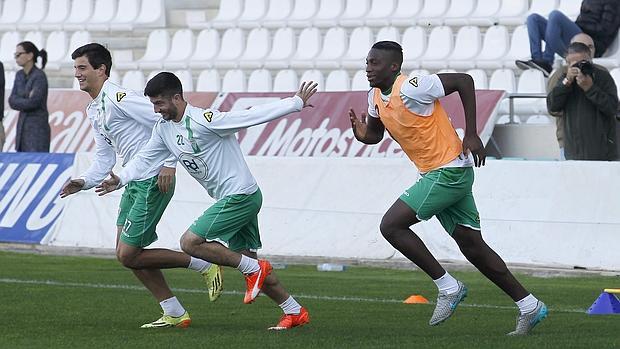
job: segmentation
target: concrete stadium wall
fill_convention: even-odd
[[[488,243],[508,262],[563,267],[577,266],[595,269],[620,270],[617,245],[620,240],[620,219],[617,213],[620,203],[620,162],[559,162],[498,160],[488,162],[484,168],[477,169],[474,192],[481,215],[483,234]],[[248,162],[263,191],[264,203],[260,216],[263,254],[289,256],[312,256],[387,260],[404,258],[383,239],[378,229],[382,215],[402,191],[414,183],[418,175],[414,167],[404,158],[310,158],[248,157]],[[42,243],[51,245],[99,248],[113,248],[115,243],[115,223],[120,191],[103,198],[97,197],[93,190],[70,196],[58,222]],[[159,239],[153,246],[179,248],[178,237],[213,201],[202,187],[179,167],[176,193],[158,228]],[[438,259],[465,261],[456,245],[434,218],[413,227]],[[76,176],[89,165],[92,153],[77,153],[73,170]]]

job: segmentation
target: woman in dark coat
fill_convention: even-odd
[[[15,148],[17,152],[49,152],[51,131],[48,120],[49,116],[47,108],[48,85],[47,78],[43,70],[47,61],[47,53],[44,49],[40,50],[31,42],[25,41],[18,44],[14,55],[17,65],[23,68],[16,73],[13,87],[8,101],[11,108],[20,112],[16,130]],[[41,56],[41,69],[34,65]]]

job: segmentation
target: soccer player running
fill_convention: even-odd
[[[525,335],[547,315],[547,307],[521,285],[507,268],[503,260],[486,244],[481,235],[479,217],[472,193],[474,177],[473,164],[477,167],[485,165],[485,151],[476,129],[476,104],[473,80],[469,75],[461,73],[449,73],[407,77],[401,73],[402,49],[398,42],[382,41],[374,44],[366,58],[366,72],[371,88],[368,94],[368,116],[362,112],[360,121],[351,108],[349,114],[355,138],[366,144],[376,144],[380,142],[386,129],[420,171],[422,177],[401,195],[383,216],[380,226],[381,232],[388,242],[431,277],[438,288],[437,302],[429,324],[438,325],[450,317],[458,305],[467,296],[467,287],[448,273],[433,256],[419,237],[410,229],[412,225],[435,216],[456,242],[464,256],[480,271],[514,300],[520,310],[515,330],[508,335]],[[465,110],[466,128],[464,138],[461,142],[438,98],[458,92]]]
[[[154,105],[154,110],[164,117],[156,125],[149,141],[127,166],[117,176],[111,172],[111,178],[104,181],[95,190],[103,195],[124,185],[137,177],[154,163],[158,163],[173,155],[207,191],[217,201],[199,217],[195,221],[183,235],[180,242],[182,250],[190,255],[221,265],[236,268],[245,276],[247,287],[243,303],[250,304],[262,291],[280,306],[284,313],[277,325],[268,329],[273,330],[286,330],[309,322],[309,313],[284,288],[276,277],[269,262],[265,260],[258,260],[256,252],[261,246],[257,216],[262,204],[262,194],[245,161],[235,134],[239,130],[270,121],[309,106],[308,100],[316,91],[316,83],[303,83],[295,96],[253,107],[247,110],[224,112],[192,106],[184,100],[181,82],[173,73],[163,72],[153,77],[147,84],[144,92]]]
[[[222,293],[222,280],[219,266],[181,252],[165,249],[144,249],[157,240],[156,227],[174,192],[176,159],[169,157],[153,163],[145,169],[128,184],[121,198],[117,222],[117,237],[116,254],[119,261],[126,267],[131,269],[134,274],[159,302],[163,310],[163,316],[154,322],[145,324],[141,328],[187,327],[191,322],[190,316],[171,291],[160,269],[167,268],[188,268],[201,273],[207,285],[210,301],[215,301]],[[63,186],[60,196],[64,198],[79,191],[90,189],[103,181],[115,165],[117,153],[121,156],[125,165],[148,142],[152,129],[159,118],[148,99],[109,81],[109,77],[112,61],[110,52],[100,44],[90,43],[75,50],[71,55],[74,61],[75,77],[79,83],[80,89],[88,93],[92,99],[86,110],[94,132],[96,151],[92,164],[79,178],[71,179]]]

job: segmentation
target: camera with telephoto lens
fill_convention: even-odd
[[[573,67],[579,68],[582,74],[592,76],[594,68],[591,62],[586,60],[582,60],[574,64]]]

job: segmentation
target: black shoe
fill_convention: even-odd
[[[523,70],[527,70],[532,68],[529,63],[530,61],[529,59],[528,61],[522,60],[517,60],[516,59],[515,64],[519,69]]]
[[[544,76],[545,77],[549,77],[550,74],[552,70],[552,65],[547,62],[543,60],[529,60],[528,63],[530,67],[538,70],[542,72]]]

